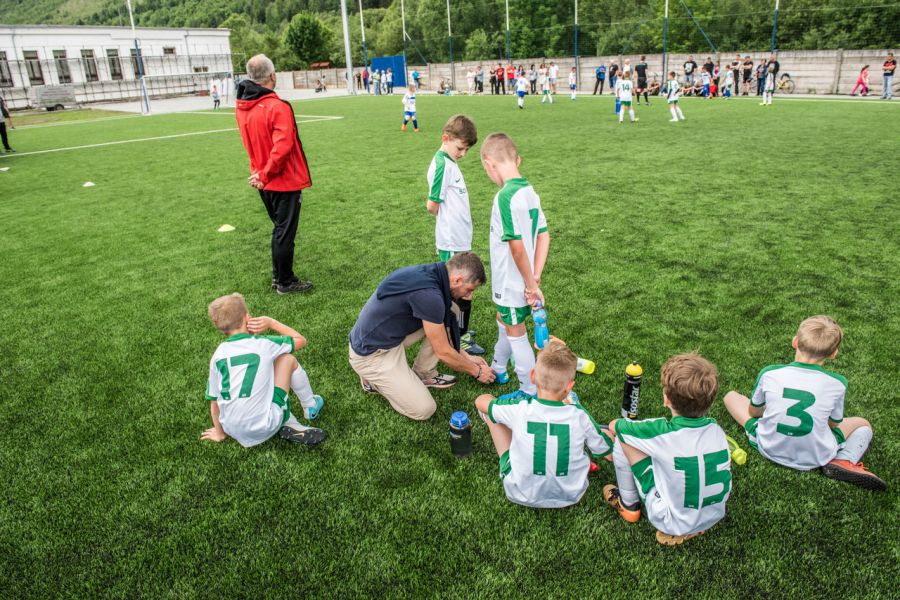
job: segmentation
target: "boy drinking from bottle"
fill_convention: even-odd
[[[291,352],[305,346],[307,340],[294,329],[268,317],[250,317],[243,296],[236,293],[215,299],[209,306],[208,313],[213,324],[228,337],[216,350],[210,362],[206,397],[209,402],[213,426],[202,433],[201,439],[221,442],[230,436],[246,448],[262,443],[277,433],[288,441],[309,446],[320,444],[326,436],[323,430],[301,425],[290,411],[289,390],[293,390],[300,401],[306,419],[313,420],[317,418],[324,404],[322,397],[313,394],[307,374]],[[259,335],[270,329],[279,334],[275,336]]]
[[[577,357],[563,342],[551,341],[539,352],[536,365],[530,376],[537,386],[537,397],[520,396],[508,399],[497,399],[487,394],[477,397],[475,404],[489,428],[494,445],[500,458],[500,475],[508,499],[515,503],[538,508],[558,508],[578,503],[588,487],[588,475],[591,461],[585,453],[585,445],[595,458],[605,457],[612,449],[612,442],[580,404],[571,402],[567,397],[573,386]]]
[[[725,516],[725,505],[731,490],[730,454],[725,434],[713,419],[706,416],[716,396],[719,386],[717,371],[713,364],[697,353],[672,356],[662,367],[661,376],[664,406],[671,411],[672,419],[659,418],[636,421],[618,419],[610,423],[610,431],[616,435],[613,454],[617,485],[606,485],[603,490],[604,500],[628,522],[635,523],[640,519],[640,505],[645,504],[648,519],[657,530],[656,539],[662,545],[676,545],[705,532]]]
[[[426,207],[429,213],[436,216],[435,235],[437,251],[441,261],[446,263],[457,253],[471,250],[472,236],[472,225],[469,200],[466,184],[457,163],[477,141],[477,128],[469,117],[459,114],[451,117],[444,126],[442,132],[442,144],[432,160],[427,173],[429,192]],[[470,354],[477,355],[484,354],[485,350],[474,342],[474,332],[470,331],[471,300],[457,299],[456,303],[460,311],[461,348]]]
[[[482,164],[490,179],[502,189],[494,197],[490,227],[491,278],[493,299],[496,306],[499,337],[494,349],[492,365],[498,383],[508,383],[507,364],[513,357],[520,388],[507,396],[515,399],[533,396],[537,389],[529,377],[535,363],[534,351],[528,339],[525,321],[538,301],[545,305],[543,294],[539,287],[542,273],[546,264],[550,243],[550,237],[538,195],[519,171],[521,159],[513,142],[505,133],[493,133],[482,143],[481,154]]]
[[[843,376],[823,369],[824,361],[836,358],[843,335],[841,327],[830,317],[819,314],[803,321],[792,341],[795,352],[794,363],[769,366],[761,370],[750,399],[734,391],[727,393],[724,401],[729,413],[744,429],[752,446],[768,459],[787,467],[803,471],[820,468],[826,477],[848,482],[866,489],[883,491],[887,488],[885,482],[865,468],[861,460],[873,437],[873,430],[868,421],[859,417],[844,417],[844,405],[848,382]]]

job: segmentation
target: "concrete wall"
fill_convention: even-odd
[[[881,95],[882,91],[881,65],[885,60],[888,50],[817,50],[813,51],[781,51],[778,55],[782,73],[789,73],[796,84],[795,93],[826,94],[849,94],[863,65],[870,65],[870,93]],[[580,72],[579,91],[592,91],[594,84],[594,69],[600,64],[608,64],[612,58],[621,66],[626,58],[634,65],[640,60],[640,55],[579,57],[578,65]],[[328,86],[344,86],[344,69],[329,69],[318,71],[293,71],[294,88],[313,88],[316,79],[324,79]],[[450,65],[435,63],[428,65],[408,65],[409,72],[416,68],[422,75],[423,89],[436,90],[442,79],[450,79]],[[533,64],[554,62],[560,67],[559,88],[567,89],[568,73],[576,63],[574,57],[534,58],[515,60],[514,65],[524,65],[527,69]],[[468,68],[483,65],[486,71],[491,67],[496,68],[496,61],[464,61],[454,63],[455,89],[462,91],[467,90],[466,73]],[[701,66],[707,56],[724,63],[732,61],[736,53],[712,54],[695,52],[694,59]],[[646,55],[651,74],[662,80],[662,54]],[[688,54],[668,54],[669,70],[674,70],[682,78],[682,66]],[[769,53],[749,52],[740,53],[742,57],[749,54],[756,62]],[[489,94],[489,74],[485,74],[485,88]],[[895,94],[900,84],[900,77],[895,77]]]

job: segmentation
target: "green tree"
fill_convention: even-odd
[[[482,29],[476,29],[469,34],[466,41],[464,55],[467,60],[482,60],[492,58],[492,48],[487,33]]]
[[[331,40],[331,32],[317,16],[304,12],[294,15],[284,34],[283,40],[284,44],[299,62],[305,64],[328,59]]]

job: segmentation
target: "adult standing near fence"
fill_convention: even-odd
[[[760,61],[756,68],[755,73],[757,85],[757,89],[756,96],[762,96],[764,89],[765,82],[767,70],[767,63],[765,58],[760,58]]]
[[[749,94],[752,77],[753,76],[754,64],[752,59],[748,54],[744,59],[742,66],[742,88],[741,92],[743,96],[748,96]]]
[[[507,88],[510,94],[515,92],[514,86],[514,82],[516,78],[516,68],[511,64],[513,63],[508,63],[506,70]]]
[[[614,92],[618,77],[619,67],[615,61],[611,59],[609,62],[608,74],[609,76],[609,86],[611,93],[615,93]]]
[[[393,80],[393,73],[391,68],[388,68],[386,74],[386,82],[387,92],[389,95],[393,95],[393,87],[394,89]]]
[[[412,78],[414,82],[415,87],[416,91],[420,89],[420,75],[418,71],[419,70],[413,70],[412,74]]]
[[[494,372],[482,358],[468,355],[460,346],[459,315],[454,300],[470,299],[473,291],[486,282],[484,266],[478,256],[471,252],[460,252],[447,261],[401,268],[386,277],[367,301],[349,335],[349,362],[359,377],[364,391],[382,395],[398,413],[415,420],[426,420],[436,411],[436,404],[428,388],[448,388],[456,383],[456,376],[439,374],[436,368],[439,360],[456,372],[469,374],[483,384],[491,383],[495,378]],[[407,362],[406,349],[421,340],[422,344],[411,369]]]
[[[484,89],[483,85],[484,81],[484,75],[485,75],[483,66],[479,64],[477,68],[476,75],[476,94],[484,94]]]
[[[712,60],[711,57],[708,57],[703,65],[703,69],[704,69],[712,75],[714,74],[715,68],[715,64]]]
[[[896,67],[896,61],[892,52],[888,54],[886,61],[883,64],[883,84],[884,86],[883,93],[881,98],[889,100],[892,99],[892,92],[893,78]]]
[[[497,93],[506,95],[505,78],[505,72],[501,63],[498,63],[495,72],[496,77],[497,81]]]
[[[559,67],[551,60],[548,70],[548,76],[550,87],[550,94],[556,94],[557,90],[558,79],[558,75]]]
[[[592,95],[598,95],[598,87],[599,89],[599,95],[602,95],[607,69],[606,65],[600,64],[595,70],[595,76],[596,78],[594,90]]]
[[[364,66],[362,74],[363,85],[367,94],[370,92],[369,81],[369,74],[368,69]]]
[[[687,60],[683,65],[683,69],[685,78],[685,82],[693,86],[694,80],[694,75],[698,65],[694,60],[692,55],[689,55]]]
[[[773,77],[776,79],[780,70],[780,64],[777,58],[777,53],[771,53],[768,60],[767,65],[767,69],[772,66],[773,73]]]
[[[2,140],[4,151],[8,153],[14,153],[15,151],[9,145],[6,121],[9,120],[9,125],[12,130],[13,127],[11,117],[8,107],[4,98],[0,95],[0,140]]]
[[[311,281],[299,281],[293,270],[295,239],[301,210],[302,190],[311,186],[311,179],[292,107],[289,103],[280,99],[274,91],[276,83],[275,66],[269,58],[262,54],[251,57],[246,66],[248,77],[239,85],[235,113],[242,141],[249,157],[251,172],[248,183],[258,191],[273,225],[271,240],[272,264],[272,287],[280,294],[304,292],[312,288]]]
[[[528,74],[528,78],[530,86],[530,93],[534,96],[537,92],[537,83],[538,75],[537,70],[535,64],[531,64]]]

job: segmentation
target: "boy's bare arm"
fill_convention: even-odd
[[[751,403],[749,406],[749,413],[752,418],[760,418],[764,415],[765,406],[755,406]]]
[[[521,240],[508,240],[510,253],[524,281],[526,298],[530,304],[534,304],[536,300],[543,302],[544,298],[534,273],[532,273],[531,267],[527,253],[524,244]]]
[[[222,442],[228,437],[221,425],[219,418],[219,409],[217,401],[210,401],[210,411],[213,427],[204,431],[201,435],[201,440],[208,440],[218,442]]]
[[[279,334],[293,338],[294,348],[296,350],[303,348],[307,343],[305,337],[292,328],[276,320],[266,316],[256,317],[250,319],[248,325],[248,330],[253,334],[258,334],[270,330],[274,331]]]
[[[440,203],[433,201],[429,199],[426,204],[426,208],[428,212],[435,216],[439,213],[440,207]]]
[[[542,273],[547,261],[550,244],[550,233],[546,231],[538,234],[535,252],[535,278],[538,285],[540,284]]]

